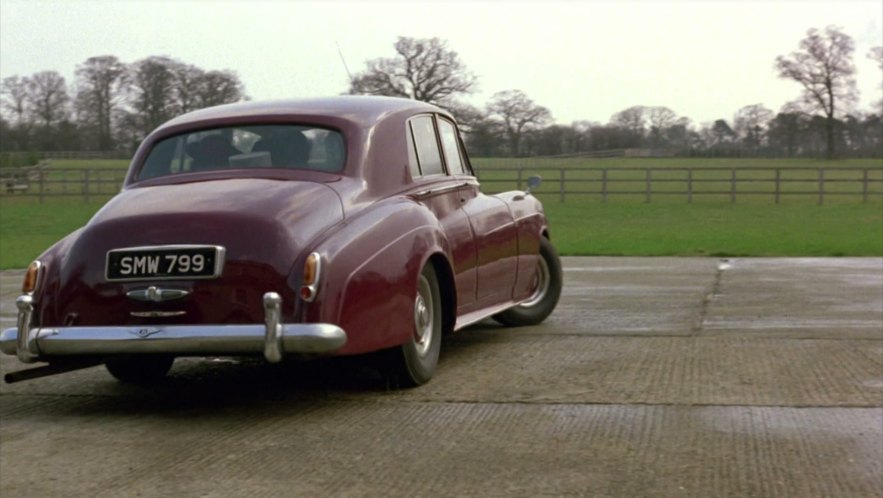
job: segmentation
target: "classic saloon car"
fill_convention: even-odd
[[[169,121],[147,137],[136,152],[122,190],[83,227],[48,249],[28,269],[18,303],[18,325],[1,333],[0,350],[25,362],[49,362],[46,366],[10,374],[8,382],[104,363],[112,375],[129,383],[162,379],[178,356],[263,356],[272,363],[288,357],[362,354],[380,350],[386,370],[405,386],[428,382],[436,367],[443,335],[490,316],[507,325],[535,324],[549,316],[558,301],[562,282],[560,265],[540,202],[528,192],[516,191],[491,196],[481,193],[452,115],[437,107],[410,100],[376,97],[340,97],[323,99],[232,104],[193,112]]]

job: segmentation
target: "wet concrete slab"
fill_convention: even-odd
[[[718,260],[712,259],[657,258],[587,258],[563,257],[565,289],[557,311],[544,323],[543,334],[610,335],[689,335],[702,319],[703,301],[713,289],[717,272]]]
[[[712,299],[703,326],[703,334],[801,338],[834,338],[883,339],[883,258],[845,258],[841,259],[797,258],[753,258],[728,260],[722,267],[719,290]]]
[[[3,472],[4,496],[22,496],[15,491],[29,490],[28,496],[53,496],[62,488],[67,496],[581,496],[877,496],[879,485],[881,412],[875,409],[521,404],[477,403],[409,403],[385,401],[381,395],[379,400],[306,399],[266,400],[233,406],[217,401],[179,410],[115,399],[53,400],[4,420],[4,432],[21,434],[5,440],[0,455],[6,463],[26,455],[38,457],[40,465]]]
[[[0,496],[537,496],[883,496],[883,258],[805,259],[619,258],[565,258],[565,288],[560,306],[544,325],[510,329],[485,321],[454,335],[445,343],[437,376],[427,386],[407,391],[390,390],[376,372],[359,361],[344,360],[268,365],[256,360],[181,359],[164,387],[145,389],[117,384],[101,367],[0,387]],[[21,272],[0,273],[0,303],[10,303],[17,293]],[[0,374],[23,367],[14,357],[0,357]],[[9,323],[15,309],[0,306],[0,316]]]

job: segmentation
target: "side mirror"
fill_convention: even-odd
[[[535,176],[530,176],[527,180],[527,189],[525,190],[525,194],[530,194],[532,190],[534,190],[540,186],[542,182],[541,176],[533,175]]]

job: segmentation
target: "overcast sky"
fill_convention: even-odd
[[[42,1],[0,0],[0,77],[29,75],[42,70],[57,70],[72,84],[75,67],[91,56],[112,54],[129,63],[150,55],[166,55],[208,69],[235,69],[252,99],[337,95],[346,91],[348,79],[337,46],[353,73],[362,70],[366,59],[393,55],[392,45],[397,36],[444,38],[479,79],[479,91],[465,100],[480,107],[497,91],[520,88],[538,103],[549,108],[558,123],[586,120],[606,123],[613,113],[633,105],[664,105],[699,124],[721,118],[729,120],[740,107],[759,102],[776,111],[800,94],[798,84],[775,77],[774,57],[792,52],[810,27],[840,26],[855,40],[861,110],[866,111],[881,97],[882,72],[865,56],[872,46],[883,45],[883,1],[659,1],[625,2],[573,1],[556,3],[524,1],[458,2],[427,2],[207,1]]]

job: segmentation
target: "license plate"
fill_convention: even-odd
[[[162,246],[140,247],[112,250],[107,253],[106,279],[110,281],[186,279],[205,279],[219,277],[223,269],[225,249],[220,246],[176,245],[174,246]]]

